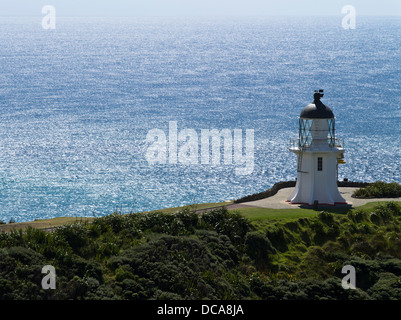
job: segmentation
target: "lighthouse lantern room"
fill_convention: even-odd
[[[337,183],[338,177],[338,164],[343,163],[344,153],[343,143],[335,137],[335,118],[331,109],[320,101],[324,94],[323,90],[316,90],[314,94],[314,102],[306,106],[302,111],[299,118],[299,138],[290,141],[290,151],[297,155],[297,179],[295,188],[287,201],[293,204],[303,204],[310,205],[323,204],[327,205],[346,204],[345,200],[341,195],[338,189]]]

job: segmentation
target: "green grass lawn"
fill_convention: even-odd
[[[88,218],[66,217],[57,217],[59,218],[43,219],[39,219],[34,221],[28,222],[13,223],[3,224],[0,225],[0,232],[8,232],[14,229],[16,230],[21,229],[23,230],[29,227],[40,229],[44,229],[58,227],[66,224],[75,223],[81,223],[90,222],[95,218]]]
[[[259,220],[266,220],[289,219],[316,216],[319,212],[324,211],[339,214],[345,214],[354,207],[325,207],[319,208],[318,210],[301,208],[297,209],[273,209],[269,208],[249,207],[244,208],[232,209],[238,212],[243,216],[247,218],[252,221]],[[369,202],[362,206],[356,207],[354,208],[359,208],[364,209],[371,210],[380,203],[383,203],[383,201]]]
[[[275,209],[267,208],[249,207],[243,208],[233,209],[233,211],[239,212],[243,216],[250,220],[250,221],[257,229],[262,230],[266,227],[273,222],[278,221],[295,219],[312,217],[317,216],[319,212],[323,211],[327,211],[335,214],[339,214],[343,215],[353,208],[341,207],[330,207],[320,208],[317,210],[300,208],[298,209]],[[369,202],[362,206],[356,207],[354,208],[363,209],[368,211],[372,211],[374,207],[380,203],[384,203],[382,201],[378,202]]]
[[[235,211],[240,213],[243,216],[247,218],[252,221],[259,220],[266,220],[285,219],[292,218],[309,217],[317,215],[320,211],[315,211],[311,209],[274,209],[266,208],[250,207],[248,208],[244,208],[234,209]]]
[[[157,210],[149,211],[147,212],[154,212],[173,213],[178,212],[184,209],[197,210],[212,208],[217,207],[226,206],[233,203],[233,201],[225,201],[227,202],[209,203],[193,204],[179,207],[167,208]]]

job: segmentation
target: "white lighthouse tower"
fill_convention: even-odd
[[[338,175],[338,164],[343,163],[344,153],[343,144],[335,136],[335,118],[332,110],[321,102],[320,99],[323,95],[323,90],[316,90],[314,96],[314,102],[306,106],[301,113],[299,119],[299,139],[291,141],[290,151],[297,155],[297,179],[295,188],[287,201],[293,204],[317,205],[318,204],[327,205],[346,204],[346,200],[341,195],[338,189],[337,183]]]

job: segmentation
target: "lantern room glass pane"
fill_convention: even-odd
[[[311,145],[312,141],[311,127],[312,123],[313,120],[309,119],[304,119],[300,118],[299,121],[299,146],[302,147],[308,147]]]
[[[332,119],[328,119],[329,128],[328,141],[329,144],[332,148],[335,144],[335,120],[334,118]]]
[[[312,134],[311,130],[313,119],[306,119],[300,118],[299,121],[299,147],[310,147],[312,142]],[[332,119],[327,119],[328,123],[329,131],[328,129],[327,143],[331,146],[329,147],[334,147],[335,145],[335,120],[334,118]]]

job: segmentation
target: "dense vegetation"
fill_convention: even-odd
[[[185,209],[178,213],[134,213],[123,215],[116,213],[95,220],[89,224],[72,224],[63,226],[50,233],[30,228],[25,231],[16,231],[0,234],[0,299],[401,299],[401,208],[398,203],[388,202],[377,206],[370,210],[353,209],[346,214],[337,214],[322,212],[313,217],[307,218],[274,220],[262,226],[249,221],[237,213],[229,212],[225,207],[200,215]],[[341,270],[344,265],[353,265],[356,270],[356,290],[344,290],[341,285]],[[53,265],[56,270],[56,289],[42,290],[41,283],[43,276],[41,270],[44,265]]]
[[[377,181],[372,183],[365,187],[355,190],[352,196],[359,198],[392,198],[401,197],[401,185],[395,182],[388,183],[381,181]]]

